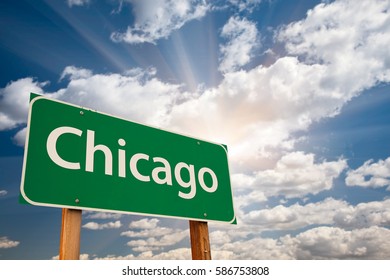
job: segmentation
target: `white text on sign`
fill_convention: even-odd
[[[180,186],[187,189],[189,188],[189,193],[178,191],[178,196],[184,199],[191,199],[195,197],[196,193],[196,173],[194,165],[180,162],[175,165],[173,175],[170,163],[165,158],[159,157],[152,157],[153,163],[160,163],[163,165],[154,167],[151,174],[142,174],[138,168],[138,162],[143,161],[150,162],[150,156],[143,153],[137,153],[132,155],[129,161],[129,169],[132,175],[138,180],[144,182],[148,182],[152,180],[156,183],[161,185],[165,184],[171,186],[173,185],[172,175]],[[57,147],[57,142],[60,137],[65,134],[72,134],[81,138],[83,131],[73,127],[63,126],[55,129],[50,133],[47,139],[46,146],[47,152],[51,160],[57,165],[66,169],[77,170],[82,168],[80,162],[71,162],[64,159],[58,154]],[[91,130],[87,130],[86,145],[86,152],[85,171],[90,172],[94,172],[94,156],[97,151],[104,153],[105,165],[105,175],[113,175],[113,154],[108,146],[101,144],[95,145],[95,131]],[[197,173],[197,177],[199,184],[203,190],[209,193],[215,192],[218,187],[218,180],[214,171],[207,167],[201,167]],[[126,178],[126,151],[123,149],[118,149],[118,177]],[[127,142],[122,138],[118,140],[118,145],[123,148]],[[188,173],[188,180],[182,179],[182,169]],[[205,178],[206,173],[211,179],[211,184],[206,185]]]

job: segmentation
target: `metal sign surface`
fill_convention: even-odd
[[[21,196],[32,205],[152,215],[209,221],[235,222],[226,146],[221,145],[140,124],[77,106],[39,96],[31,99],[21,187]]]

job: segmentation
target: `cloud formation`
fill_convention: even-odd
[[[132,248],[133,251],[138,252],[155,251],[159,251],[166,247],[172,246],[177,244],[186,238],[189,238],[189,229],[185,230],[174,230],[174,232],[164,235],[156,237],[149,237],[145,239],[137,239],[127,242],[127,245]]]
[[[0,131],[25,125],[28,107],[28,95],[31,91],[130,119],[224,143],[229,146],[233,185],[239,225],[234,231],[221,228],[211,231],[213,258],[246,259],[289,259],[354,258],[373,259],[390,257],[389,230],[390,221],[389,200],[361,203],[354,206],[343,200],[330,198],[313,203],[301,204],[309,196],[332,190],[335,180],[348,168],[346,159],[318,160],[314,154],[295,150],[295,144],[301,140],[293,133],[306,131],[314,123],[337,115],[343,106],[366,89],[390,80],[390,53],[386,51],[390,43],[390,4],[385,1],[359,1],[339,0],[328,4],[322,3],[309,12],[304,19],[280,28],[274,36],[285,48],[287,55],[278,57],[273,64],[245,70],[240,69],[250,61],[259,38],[255,25],[248,20],[232,16],[220,33],[228,40],[220,49],[222,59],[219,68],[224,74],[220,84],[212,88],[200,89],[196,92],[187,92],[179,85],[156,79],[156,69],[132,69],[124,73],[95,73],[91,70],[72,66],[65,67],[60,79],[65,82],[64,87],[54,92],[45,91],[45,83],[29,77],[8,83],[0,92]],[[137,16],[135,24],[124,32],[111,35],[114,40],[134,44],[146,42],[154,43],[161,38],[165,38],[191,20],[203,17],[209,7],[202,1],[182,1],[178,6],[172,1],[144,2],[133,2]],[[188,235],[188,231],[159,226],[159,219],[148,218],[131,222],[128,229],[120,234],[130,239],[126,243],[134,253],[126,256],[106,256],[106,258],[177,259],[190,256],[188,248],[176,248]],[[390,159],[376,161],[370,160],[357,169],[347,171],[346,185],[375,188],[389,186]],[[82,227],[89,229],[120,228],[122,224],[118,221],[107,223],[89,222]],[[300,232],[272,238],[263,237],[262,233],[273,230]],[[286,204],[263,209],[266,202],[281,197]],[[25,131],[21,130],[13,139],[22,144]],[[16,244],[6,238],[1,237],[2,244]],[[298,199],[296,203],[288,205],[289,199]]]
[[[101,223],[93,222],[89,222],[83,225],[82,228],[84,228],[92,230],[97,230],[110,229],[114,229],[119,228],[122,226],[121,221],[114,221],[116,222]]]
[[[329,198],[324,201],[302,205],[297,203],[288,207],[280,205],[270,209],[266,209],[249,211],[243,218],[245,224],[255,224],[259,226],[259,229],[268,230],[296,230],[311,225],[328,225],[333,224],[333,219],[340,208],[345,208],[348,203]]]
[[[333,217],[334,224],[339,227],[346,229],[362,228],[366,228],[374,226],[389,227],[390,225],[390,199],[387,199],[383,201],[374,201],[366,203],[361,203],[355,206],[350,205],[342,207],[340,207]]]
[[[281,157],[273,168],[256,172],[253,176],[242,174],[235,174],[233,181],[237,184],[236,186],[241,188],[258,189],[262,191],[267,197],[280,195],[289,198],[304,197],[310,194],[317,194],[322,191],[329,190],[332,188],[334,179],[338,177],[343,170],[348,166],[344,158],[337,161],[330,162],[324,161],[320,163],[315,163],[314,154],[306,154],[302,152],[291,152]]]
[[[366,161],[363,165],[358,168],[354,170],[347,171],[347,176],[345,182],[347,186],[356,186],[368,188],[376,188],[387,187],[387,190],[390,190],[390,157],[384,160],[380,160],[375,163],[371,160]]]
[[[275,259],[277,260],[288,259],[387,259],[390,255],[390,242],[388,242],[390,235],[390,230],[385,228],[376,226],[367,228],[348,230],[335,227],[323,226],[304,231],[295,236],[288,235],[277,238],[266,238],[256,237],[249,239],[243,239],[231,241],[219,232],[215,234],[211,233],[212,254],[212,258],[216,260],[221,259],[239,259],[243,260],[254,259],[258,260]],[[186,259],[190,259],[190,248],[177,248],[162,252],[144,251],[137,255],[132,254],[124,256],[109,255],[101,259],[174,259],[179,260]],[[218,237],[222,237],[225,242],[218,242]],[[262,248],[257,250],[253,248]]]
[[[341,200],[336,200],[332,198],[328,198],[322,201],[314,203],[310,203],[303,205],[296,203],[290,206],[286,206],[280,205],[267,209],[249,211],[242,217],[245,224],[257,225],[258,230],[266,231],[277,230],[294,230],[307,227],[307,226],[326,225],[336,226],[344,229],[365,228],[376,226],[386,227],[390,225],[390,209],[389,211],[390,200],[368,202],[359,204],[355,206],[349,204],[345,201]]]
[[[25,124],[27,121],[29,96],[30,92],[34,92],[40,94],[44,93],[42,88],[48,83],[46,82],[39,82],[29,76],[28,78],[23,78],[16,81],[12,81],[7,84],[5,88],[0,88],[0,130],[6,130],[11,129],[21,124]]]
[[[286,44],[287,51],[292,55],[298,55],[304,61],[311,64],[316,63],[327,65],[328,73],[322,82],[323,86],[336,94],[343,94],[347,99],[357,92],[381,82],[390,82],[390,54],[385,50],[390,40],[390,17],[389,12],[390,2],[378,0],[370,1],[360,1],[358,5],[354,0],[340,0],[327,4],[323,3],[318,5],[313,9],[309,11],[306,18],[300,21],[292,23],[281,29],[278,35],[278,39]]]
[[[83,215],[85,215],[85,218],[90,219],[115,219],[117,220],[121,218],[122,216],[122,214],[116,213],[98,212],[94,211],[83,211]]]
[[[295,236],[287,235],[276,239],[256,237],[251,239],[243,240],[239,240],[223,244],[216,244],[212,246],[213,259],[254,259],[258,260],[269,259],[369,259],[388,259],[390,255],[390,242],[387,241],[390,235],[390,230],[382,227],[374,227],[350,230],[333,227],[322,226],[304,231]],[[261,248],[261,250],[254,250],[254,248]]]
[[[135,221],[132,221],[129,225],[130,230],[121,233],[121,235],[132,239],[126,243],[135,252],[143,252],[140,257],[145,256],[145,252],[159,251],[167,247],[175,245],[179,243],[184,239],[189,237],[189,230],[187,229],[184,230],[158,226],[159,220],[155,218],[149,219],[150,218],[146,218]]]
[[[8,237],[4,236],[6,237],[2,236],[4,237],[0,237],[0,249],[6,249],[16,247],[21,243],[19,241],[15,241],[8,239]]]
[[[135,221],[134,221],[129,224],[129,228],[136,229],[154,229],[156,228],[158,223],[159,223],[159,220],[155,218],[149,219],[150,218],[145,218]]]
[[[261,0],[229,0],[229,2],[233,5],[237,7],[240,12],[244,11],[249,12],[247,11],[251,12],[263,1]]]
[[[345,104],[364,89],[388,80],[387,54],[380,56],[371,52],[371,49],[385,49],[384,44],[390,43],[390,37],[386,33],[388,14],[383,12],[383,3],[376,1],[370,2],[372,13],[357,13],[358,18],[345,26],[342,20],[347,20],[350,11],[361,7],[348,1],[341,1],[327,5],[322,4],[313,9],[304,20],[293,23],[279,30],[277,38],[280,42],[285,43],[290,56],[281,57],[268,67],[259,66],[247,71],[242,70],[225,74],[224,78],[218,86],[198,92],[186,92],[178,85],[164,82],[156,78],[153,71],[139,69],[120,74],[94,74],[89,70],[70,66],[65,69],[61,77],[69,77],[69,84],[52,95],[63,100],[134,120],[171,129],[191,135],[203,135],[206,139],[227,144],[232,147],[230,153],[235,166],[248,172],[264,165],[267,158],[277,159],[286,152],[292,151],[297,139],[292,137],[292,133],[307,130],[312,123],[337,115]],[[27,100],[22,107],[15,103],[7,100],[18,97],[19,102],[27,99],[28,91],[43,92],[44,83],[35,82],[31,77],[9,83],[0,93],[4,97],[1,101],[0,129],[10,128],[23,123],[27,114]],[[334,33],[345,33],[358,19],[371,23],[357,30],[355,36],[338,39],[340,47],[335,50],[321,41],[334,40]],[[356,63],[344,63],[340,66],[340,57],[353,60],[359,56],[358,64],[363,63],[363,67],[356,67]],[[333,23],[324,28],[320,29],[322,21]],[[316,41],[311,37],[321,35],[321,40]],[[12,90],[23,85],[24,89]],[[382,39],[369,40],[377,37]],[[314,17],[318,13],[322,16]]]
[[[155,69],[149,69],[142,70],[138,68],[131,69],[123,74],[92,74],[91,70],[70,66],[72,67],[66,67],[61,76],[69,79],[68,86],[48,95],[64,101],[84,106],[136,121],[142,122],[158,126],[163,124],[171,108],[177,102],[186,97],[179,85],[165,83],[155,77]]]
[[[390,230],[385,228],[375,227],[356,229],[349,231],[338,228],[330,227],[318,227],[299,234],[294,238],[288,237],[283,240],[285,244],[289,244],[293,249],[297,259],[387,259],[390,254],[390,242],[388,241],[390,236]]]
[[[390,255],[390,243],[384,241],[390,234],[387,228],[390,224],[390,200],[361,203],[354,206],[345,201],[328,198],[319,202],[302,205],[297,203],[290,206],[278,206],[268,209],[249,211],[245,219],[240,221],[240,227],[234,229],[226,225],[213,225],[210,229],[210,239],[213,259],[387,259]],[[120,234],[131,239],[127,244],[136,253],[125,256],[107,256],[103,259],[190,259],[190,253],[188,247],[170,249],[189,237],[189,231],[158,226],[159,220],[154,218],[134,221],[134,229]],[[299,230],[300,233],[294,235],[286,234],[276,238],[269,238],[261,237],[262,233],[276,230],[283,231]],[[253,248],[263,248],[260,250],[253,250]],[[380,246],[381,250],[377,250],[376,246]]]
[[[82,6],[86,5],[90,3],[90,0],[67,0],[67,3],[69,7],[76,6]]]
[[[203,0],[182,0],[178,1],[168,0],[147,0],[141,1],[127,0],[133,5],[133,13],[135,17],[135,21],[134,26],[129,26],[125,32],[115,32],[111,34],[111,39],[115,42],[125,42],[130,44],[151,43],[155,44],[157,40],[168,37],[172,32],[181,28],[186,23],[192,20],[201,18],[205,15],[209,8],[208,4]]]
[[[223,27],[220,35],[228,40],[226,44],[220,46],[220,50],[222,57],[219,67],[219,70],[224,73],[227,72],[232,72],[237,70],[251,61],[254,50],[260,47],[259,36],[255,23],[247,20],[248,19],[241,19],[237,17],[231,17],[227,23]]]

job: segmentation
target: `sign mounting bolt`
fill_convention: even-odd
[[[207,213],[204,213],[204,217],[207,217]]]
[[[80,111],[80,115],[84,115],[84,112],[82,111]]]
[[[77,197],[75,200],[75,204],[76,202],[78,204],[80,201]]]

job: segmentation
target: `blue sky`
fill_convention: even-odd
[[[2,63],[0,85],[0,259],[52,259],[58,256],[61,216],[61,209],[18,204],[28,108],[29,93],[33,92],[136,121],[228,145],[231,176],[238,226],[209,222],[212,256],[216,259],[390,259],[390,126],[390,51],[390,3],[386,1],[305,1],[259,0],[202,1],[60,0],[54,1],[0,1],[0,54]],[[81,253],[83,259],[190,259],[188,222],[184,220],[83,211]]]

